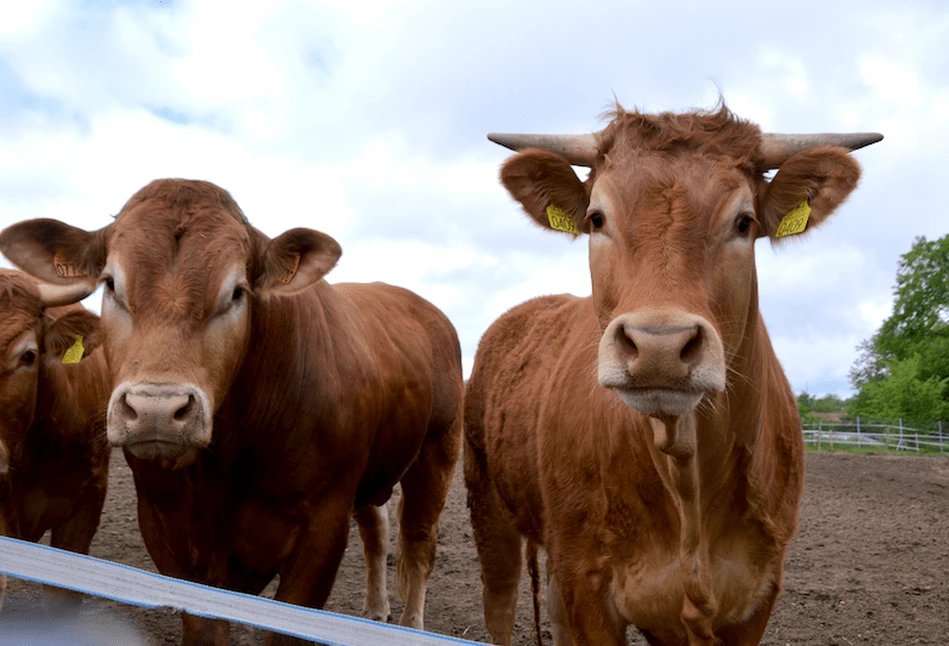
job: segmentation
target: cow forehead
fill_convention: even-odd
[[[0,270],[0,348],[5,348],[12,339],[22,334],[24,330],[33,327],[43,314],[43,310],[36,287],[27,279],[17,272],[9,270]]]
[[[122,212],[113,224],[109,239],[106,270],[121,274],[126,298],[138,308],[180,313],[190,317],[201,318],[212,305],[221,284],[239,268],[245,272],[253,261],[253,241],[249,228],[224,209],[213,205],[200,205],[195,208],[176,208],[167,204],[144,201]]]
[[[623,164],[612,163],[597,169],[595,181],[591,190],[590,201],[591,207],[604,209],[622,222],[634,219],[652,221],[658,224],[667,224],[670,219],[691,221],[699,235],[722,208],[735,201],[738,194],[744,202],[753,202],[753,185],[750,177],[727,159],[700,156],[672,158],[647,152],[628,157]]]

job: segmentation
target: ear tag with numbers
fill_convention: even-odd
[[[54,255],[54,269],[57,275],[61,278],[71,278],[86,277],[88,274],[87,268],[71,263],[61,252],[57,250]]]
[[[288,267],[283,275],[278,279],[280,283],[285,285],[290,283],[293,279],[298,269],[301,258],[300,254],[294,254],[294,260],[292,266]]]
[[[64,353],[62,360],[62,364],[75,364],[80,362],[84,354],[83,337],[79,335],[72,346]]]
[[[777,230],[774,236],[777,238],[800,233],[805,230],[811,210],[807,198],[785,215],[780,222]]]
[[[550,227],[554,229],[578,235],[581,233],[572,217],[562,209],[553,205],[548,205],[546,211]]]

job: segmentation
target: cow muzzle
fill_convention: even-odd
[[[675,310],[646,310],[617,316],[607,327],[599,344],[598,377],[600,385],[614,390],[627,405],[645,414],[677,416],[691,412],[707,393],[724,391],[726,370],[723,345],[719,334],[707,320],[697,315]]]
[[[107,425],[107,433],[110,444],[123,448],[136,457],[144,459],[160,458],[165,459],[177,458],[194,449],[206,446],[211,440],[212,418],[208,399],[198,387],[185,384],[139,383],[132,384],[124,383],[114,390],[109,403]]]

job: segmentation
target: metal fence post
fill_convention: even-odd
[[[942,420],[938,420],[938,425],[939,440],[940,448],[940,453],[944,452],[943,437]]]

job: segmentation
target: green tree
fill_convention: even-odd
[[[946,397],[949,386],[949,378],[940,379],[934,376],[925,379],[921,378],[921,360],[918,355],[906,360],[892,360],[889,364],[889,374],[884,378],[867,382],[853,399],[850,408],[852,415],[862,415],[891,420],[901,419],[922,420],[945,419],[949,410]]]
[[[949,412],[949,235],[934,241],[928,241],[923,237],[916,238],[909,252],[901,257],[897,272],[893,313],[873,336],[859,344],[860,354],[849,375],[858,392],[849,406],[850,413],[887,418],[932,419],[945,418]]]

